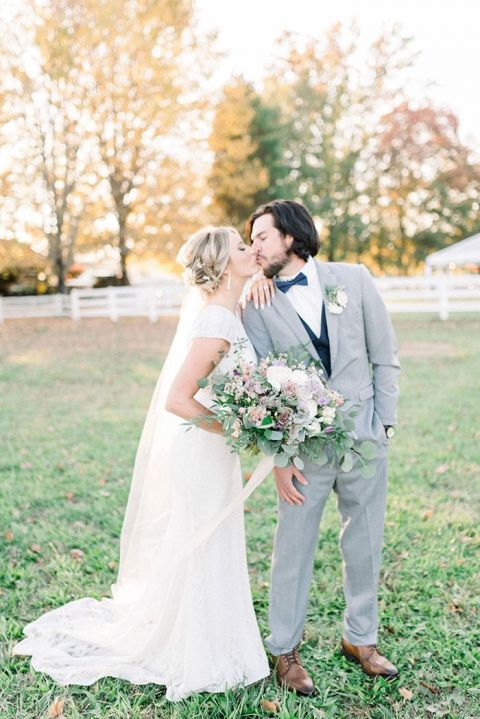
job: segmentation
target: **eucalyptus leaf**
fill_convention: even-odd
[[[262,420],[261,425],[262,428],[267,428],[272,426],[273,425],[273,421],[271,417],[266,417]]]
[[[274,465],[280,468],[284,468],[288,466],[290,459],[287,455],[283,454],[276,454],[274,457]]]
[[[263,437],[258,437],[257,443],[260,451],[267,455],[271,455],[275,453],[277,448],[277,445],[267,439]]]
[[[350,452],[346,452],[344,456],[343,460],[341,464],[341,467],[343,471],[348,472],[352,469],[354,464],[353,460],[353,456]]]
[[[282,440],[283,438],[283,433],[279,431],[273,430],[265,430],[265,435],[268,439],[273,440]]]
[[[197,385],[201,388],[203,388],[207,387],[208,383],[208,379],[209,378],[203,377],[197,380]]]
[[[296,456],[293,458],[293,462],[297,469],[302,470],[304,469],[304,463],[302,459],[298,456]]]
[[[368,440],[362,442],[359,447],[359,449],[364,459],[369,460],[373,459],[377,455],[377,451],[374,443]]]

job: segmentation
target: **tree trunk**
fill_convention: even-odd
[[[65,265],[63,259],[61,237],[59,233],[55,238],[55,251],[54,262],[55,270],[58,280],[58,284],[57,289],[59,293],[66,294],[67,290],[65,283]]]
[[[121,285],[126,286],[130,285],[126,265],[126,261],[129,251],[126,245],[126,218],[118,217],[119,225],[119,244],[120,260],[120,264],[121,278],[120,276]]]

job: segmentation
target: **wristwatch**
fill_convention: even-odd
[[[386,425],[385,428],[385,432],[388,439],[393,438],[396,432],[395,427],[390,425]]]

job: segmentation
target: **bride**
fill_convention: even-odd
[[[232,227],[207,227],[194,234],[183,246],[179,254],[188,287],[176,334],[154,392],[139,443],[120,541],[120,560],[117,581],[111,588],[112,598],[82,598],[50,611],[24,626],[25,637],[14,646],[13,655],[32,656],[32,667],[62,684],[89,685],[108,675],[138,684],[155,683],[166,686],[166,698],[175,702],[197,692],[219,692],[258,681],[270,673],[254,612],[247,568],[243,514],[241,469],[238,455],[232,454],[210,408],[212,399],[208,389],[198,387],[197,380],[211,373],[228,369],[239,346],[246,360],[257,361],[236,309],[246,280],[258,270],[254,254]],[[187,430],[184,422],[195,417],[199,424]],[[217,521],[222,512],[228,518]]]

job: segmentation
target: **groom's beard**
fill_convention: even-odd
[[[262,267],[265,277],[271,279],[281,272],[290,261],[292,253],[291,251],[286,251],[282,257],[276,257],[267,265]]]

